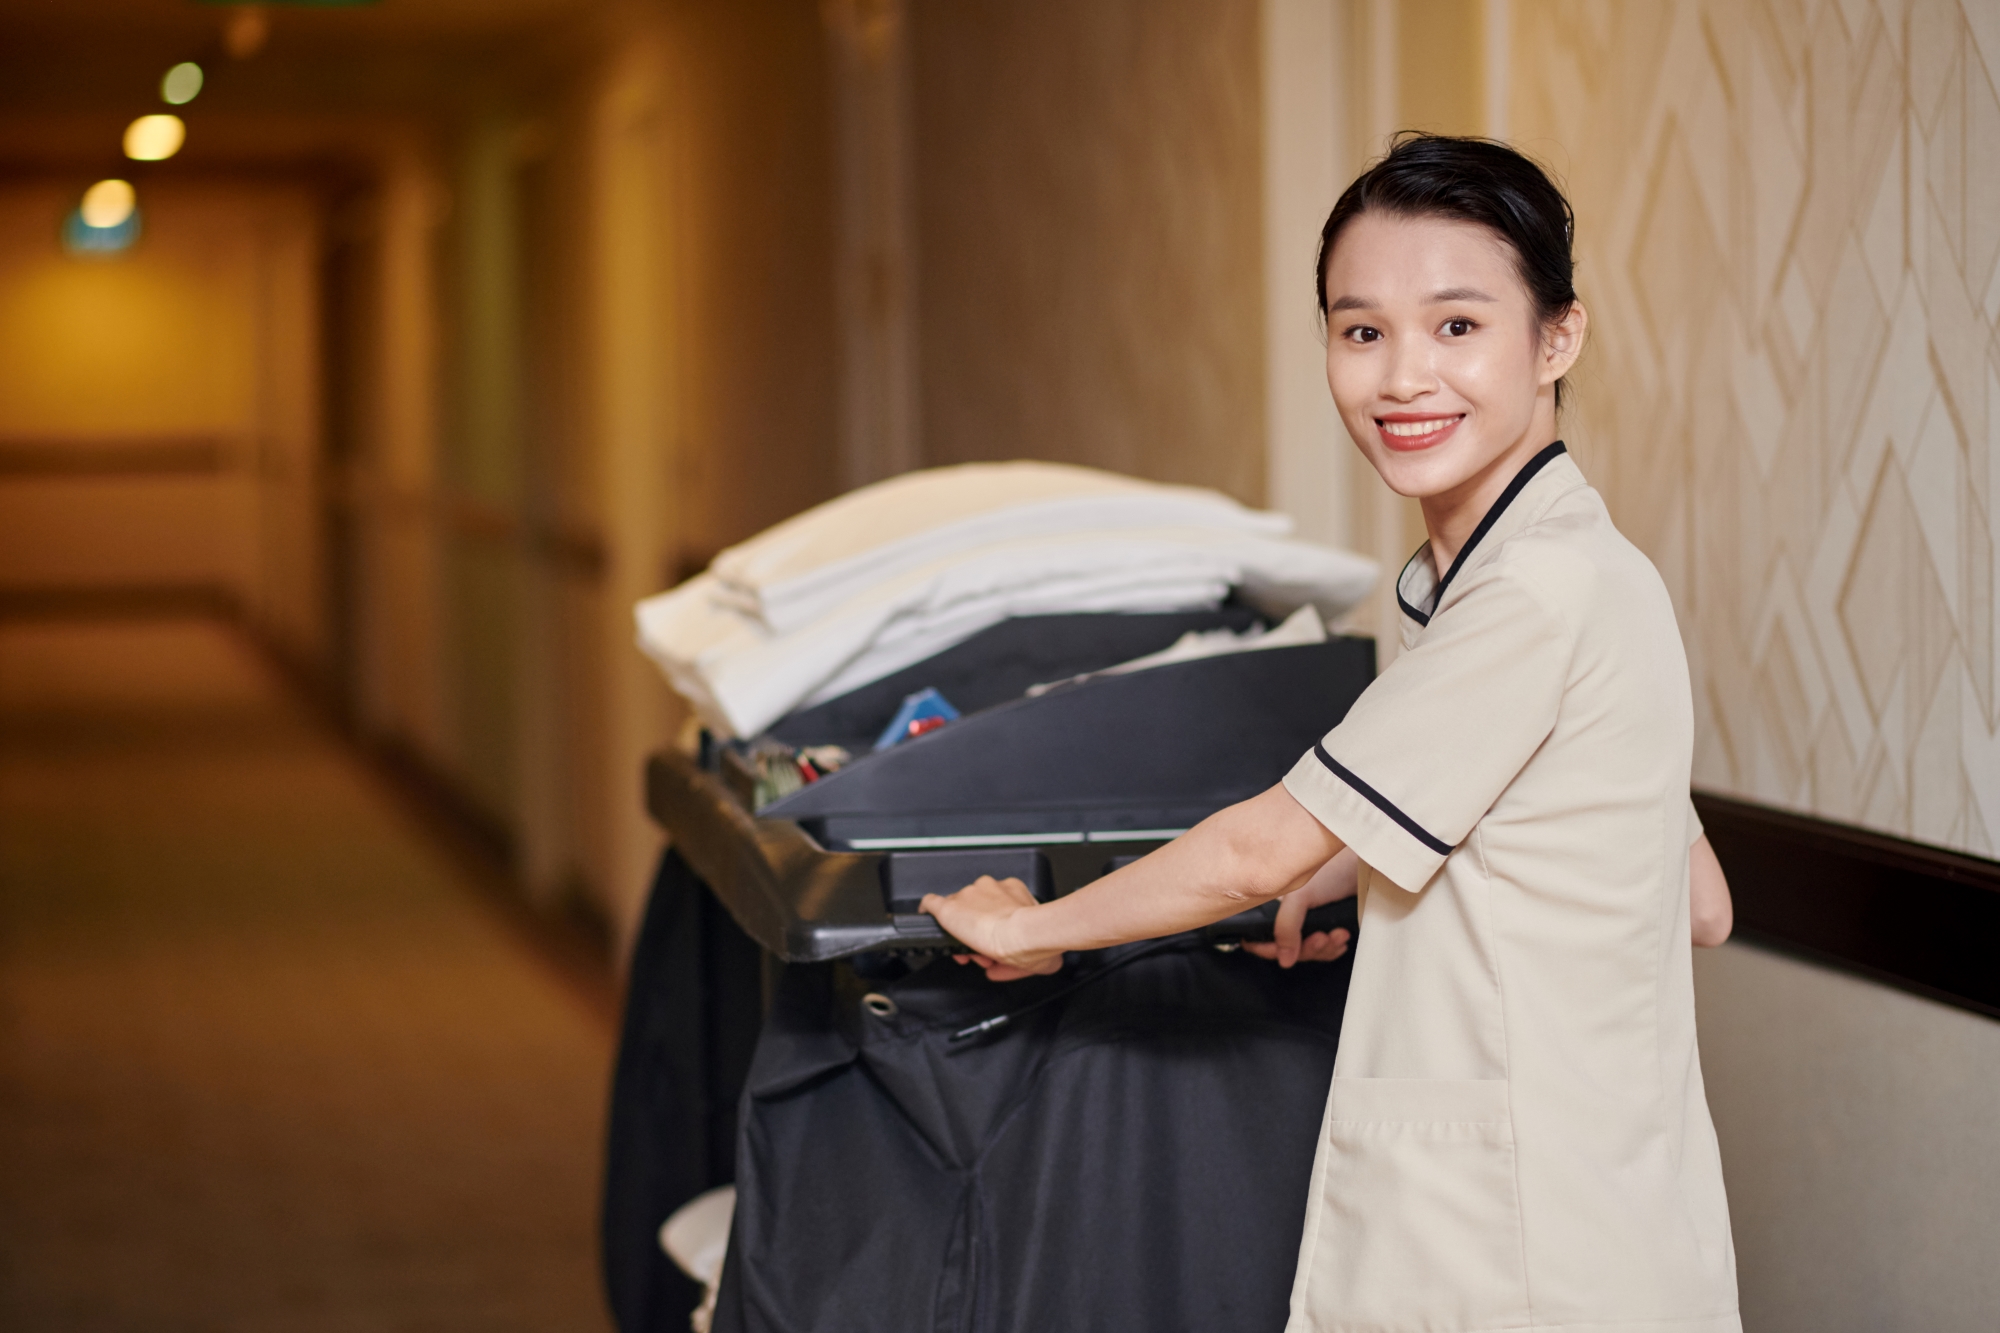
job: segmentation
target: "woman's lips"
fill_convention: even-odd
[[[1426,417],[1388,417],[1376,419],[1379,434],[1387,447],[1398,452],[1418,451],[1436,446],[1448,439],[1464,417],[1464,413],[1454,415]]]

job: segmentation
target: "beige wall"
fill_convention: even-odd
[[[511,731],[512,801],[487,778],[469,783],[515,829],[524,876],[541,896],[581,888],[629,940],[661,841],[641,805],[645,756],[675,741],[684,715],[658,673],[633,647],[632,604],[699,568],[719,549],[833,495],[838,475],[831,100],[826,39],[814,0],[677,0],[628,12],[585,44],[554,95],[516,107],[508,130],[478,129],[464,149],[477,166],[486,135],[510,135],[528,166],[509,189],[481,189],[494,207],[513,190],[515,256],[476,255],[497,245],[491,229],[454,221],[451,243],[466,274],[455,294],[463,327],[490,327],[495,304],[520,311],[519,459],[476,474],[518,478],[518,492],[465,473],[465,488],[508,507],[523,563],[488,577],[490,607],[476,622],[458,606],[458,713]],[[469,709],[466,664],[498,635],[488,654],[516,674],[511,691],[489,690]],[[507,428],[464,405],[466,463],[494,455]],[[464,380],[465,392],[493,377],[500,352],[465,346],[487,369]],[[493,281],[520,285],[506,301],[485,290]]]
[[[1504,0],[1261,0],[1265,262],[1264,290],[1267,457],[1265,504],[1292,515],[1301,536],[1363,552],[1392,572],[1426,539],[1418,505],[1389,491],[1359,455],[1333,410],[1325,379],[1325,345],[1310,274],[1324,220],[1341,190],[1403,130],[1464,134],[1494,133],[1506,98]],[[1343,630],[1375,636],[1380,667],[1400,651],[1393,579],[1383,578],[1369,599],[1343,619]]]
[[[1264,500],[1264,406],[1258,6],[1254,0],[983,0],[911,7],[921,434],[927,463],[1023,456],[1079,462],[1168,480],[1213,485],[1254,503]]]
[[[669,29],[671,125],[664,183],[674,215],[674,312],[680,328],[676,375],[686,399],[676,480],[683,568],[831,495],[838,489],[834,264],[834,137],[827,40],[815,0],[680,0]]]
[[[1703,1068],[1722,1151],[1738,1255],[1744,1326],[1751,1333],[1870,1333],[1901,1329],[1940,1333],[1986,1333],[2000,1309],[2000,1137],[1993,1133],[1994,1107],[2000,1104],[2000,1022],[1738,943],[1696,955]]]
[[[622,70],[623,98],[642,97],[649,110],[627,120],[600,160],[607,262],[621,249],[638,264],[601,270],[606,317],[625,320],[654,351],[654,360],[628,362],[626,389],[605,385],[605,511],[615,530],[653,526],[654,558],[647,564],[614,553],[609,593],[613,660],[628,715],[613,719],[608,748],[614,817],[609,892],[620,924],[635,925],[656,840],[640,807],[639,776],[645,755],[671,740],[682,713],[632,645],[631,603],[702,566],[717,550],[835,494],[840,463],[837,429],[831,97],[819,6],[811,0],[678,0],[650,35],[657,64]],[[649,411],[658,454],[651,460],[617,445],[620,415]],[[657,307],[618,314],[620,289],[636,272],[655,285]],[[610,343],[598,344],[609,360],[620,355]]]
[[[293,651],[312,655],[325,646],[317,515],[318,390],[317,209],[310,189],[216,180],[146,184],[141,195],[143,233],[135,248],[121,256],[79,260],[62,253],[58,229],[87,179],[19,180],[0,191],[0,454],[10,460],[0,479],[0,585],[12,591],[55,594],[205,588],[241,607]]]
[[[683,716],[662,679],[634,648],[631,608],[728,544],[832,495],[838,474],[830,104],[825,33],[815,0],[665,0],[579,19],[529,78],[441,88],[439,109],[355,124],[346,142],[352,187],[331,213],[334,399],[335,581],[346,590],[338,674],[363,731],[418,760],[511,843],[523,882],[540,902],[580,894],[630,937],[661,840],[641,807],[644,757],[676,739]]]
[[[335,482],[350,538],[339,573],[352,609],[346,678],[354,717],[369,735],[395,743],[449,770],[453,749],[445,662],[440,412],[441,370],[438,244],[450,203],[433,150],[418,134],[400,134],[380,147],[366,188],[344,205],[339,225],[346,317],[339,331],[347,373],[338,387],[347,434],[336,442]]]
[[[1362,18],[1363,26],[1388,20],[1396,26],[1393,103],[1397,111],[1395,129],[1455,134],[1485,134],[1496,128],[1487,123],[1485,44],[1486,7],[1480,0],[1397,0]]]
[[[1708,787],[1990,857],[2000,845],[2000,722],[1995,693],[1995,483],[2000,480],[1996,254],[2000,254],[2000,112],[1991,72],[2000,68],[2000,11],[1990,4],[1737,4],[1517,4],[1516,136],[1565,173],[1579,211],[1580,287],[1596,307],[1595,335],[1578,379],[1577,450],[1626,530],[1655,558],[1674,593],[1695,668],[1699,729],[1696,781]]]
[[[0,371],[0,429],[12,436],[95,438],[186,435],[248,436],[256,424],[256,270],[248,260],[256,232],[239,207],[241,192],[146,191],[142,203],[143,239],[123,257],[72,259],[58,245],[59,226],[81,191],[66,181],[16,186],[0,197]]]

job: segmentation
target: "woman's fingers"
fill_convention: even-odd
[[[1307,962],[1332,962],[1345,955],[1351,943],[1351,933],[1344,928],[1326,932],[1315,932],[1301,941],[1296,961]],[[1246,951],[1258,957],[1273,961],[1280,960],[1279,947],[1277,941],[1247,941],[1242,945]]]
[[[1303,941],[1299,957],[1301,961],[1324,962],[1334,961],[1345,955],[1351,942],[1350,932],[1343,928],[1325,932],[1318,932],[1308,937]]]
[[[955,957],[978,964],[992,980],[1003,981],[1056,972],[1062,965],[1061,954],[1046,958],[1009,957],[1002,938],[1004,921],[1013,914],[1038,903],[1023,881],[1016,879],[996,880],[988,875],[949,895],[929,894],[920,901],[920,910],[935,917],[942,928],[967,949]]]
[[[994,883],[1016,904],[1022,906],[1034,906],[1038,901],[1022,880],[1015,878],[993,881],[989,877],[981,879],[983,883]]]
[[[1302,944],[1303,924],[1309,906],[1303,893],[1293,892],[1281,897],[1273,927],[1273,940],[1277,962],[1284,968],[1292,967],[1300,958]]]
[[[1063,966],[1063,958],[1059,955],[1030,967],[1020,967],[998,962],[986,967],[987,960],[982,960],[989,980],[1000,982],[1019,980],[1032,976],[1053,974]]]

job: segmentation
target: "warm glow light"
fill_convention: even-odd
[[[205,77],[199,64],[192,62],[182,62],[172,67],[162,79],[161,94],[164,101],[171,105],[183,105],[193,100],[201,92]]]
[[[169,114],[155,114],[140,117],[129,125],[124,136],[124,150],[127,157],[139,161],[159,161],[172,157],[182,146],[185,136],[185,123],[177,116]]]
[[[230,56],[239,60],[247,59],[255,55],[262,48],[269,36],[270,22],[261,5],[249,4],[237,8],[225,21],[223,33],[224,46]]]
[[[96,183],[85,192],[78,206],[63,223],[61,237],[63,249],[71,256],[84,259],[102,259],[115,257],[131,249],[140,234],[140,217],[132,184],[120,179],[108,179]]]
[[[135,190],[128,182],[118,179],[107,179],[94,184],[84,194],[79,211],[83,222],[92,228],[106,229],[120,226],[132,216],[136,206]]]

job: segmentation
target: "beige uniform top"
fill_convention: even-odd
[[[1285,779],[1286,788],[1361,859],[1362,928],[1297,1269],[1289,1333],[1559,1329],[1572,1333],[1704,1333],[1739,1330],[1733,1251],[1718,1152],[1697,1061],[1686,853],[1701,833],[1689,803],[1693,706],[1674,609],[1655,569],[1614,527],[1604,505],[1558,442],[1527,465],[1485,518],[1442,582],[1425,547],[1398,579],[1405,651]]]

